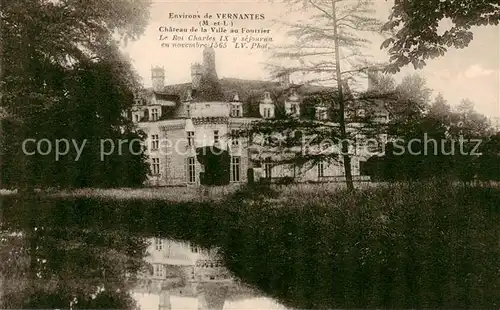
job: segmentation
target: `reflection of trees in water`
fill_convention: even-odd
[[[22,201],[11,197],[4,200],[2,207],[2,228],[6,234],[15,231],[23,232],[20,236],[4,236],[0,247],[2,298],[0,302],[0,308],[68,308],[76,296],[77,303],[72,303],[72,308],[88,309],[107,308],[135,308],[135,302],[128,293],[137,285],[137,276],[148,272],[150,267],[143,259],[148,245],[146,237],[154,235],[172,236],[181,240],[193,240],[207,249],[210,244],[209,240],[199,240],[185,234],[199,231],[198,227],[178,227],[192,221],[185,216],[197,218],[200,214],[186,212],[184,208],[178,208],[179,214],[165,214],[161,216],[140,202],[97,201],[84,199],[38,199],[33,202]],[[208,304],[215,306],[221,304],[222,300],[233,301],[254,297],[258,294],[252,289],[226,278],[221,281],[206,281],[199,279],[194,282],[184,276],[186,267],[172,266],[166,268],[166,276],[171,280],[161,285],[160,289],[198,297],[198,291],[204,294]]]
[[[61,227],[32,226],[21,230],[23,235],[13,236],[4,235],[0,249],[1,269],[3,285],[1,308],[91,308],[134,308],[134,301],[128,292],[135,282],[137,272],[144,267],[143,258],[147,244],[144,238],[134,236],[125,231],[121,231],[96,227],[84,229],[76,229]]]

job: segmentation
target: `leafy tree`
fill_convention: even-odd
[[[478,177],[482,180],[489,180],[500,181],[500,133],[497,132],[484,141],[481,145],[480,152],[483,154],[479,157],[478,164]]]
[[[427,87],[425,78],[415,74],[405,76],[399,84],[395,88],[395,96],[397,100],[390,101],[387,105],[390,115],[390,122],[388,128],[388,133],[390,137],[408,138],[417,131],[421,131],[420,126],[420,122],[422,119],[429,106],[431,90]]]
[[[467,46],[473,38],[471,28],[475,26],[498,25],[500,18],[500,7],[497,0],[465,0],[461,1],[455,0],[446,1],[438,0],[421,1],[403,0],[394,2],[391,14],[383,29],[393,31],[393,35],[382,43],[381,47],[389,50],[391,64],[386,68],[390,72],[399,72],[400,68],[411,63],[416,69],[425,66],[425,59],[438,57],[444,55],[448,47],[463,48]],[[437,31],[439,24],[443,19],[450,19],[452,26],[441,34]]]
[[[389,94],[396,91],[396,87],[397,85],[395,80],[392,75],[381,73],[383,72],[376,71],[368,75],[369,83],[369,89],[374,92],[381,94]]]
[[[384,157],[373,157],[368,162],[367,172],[376,179],[397,180],[406,180],[410,181],[438,177],[445,177],[451,180],[457,179],[466,182],[470,182],[479,174],[487,175],[484,171],[485,163],[494,161],[497,155],[492,152],[485,156],[478,156],[482,149],[476,149],[477,141],[484,140],[488,141],[485,150],[492,150],[495,139],[488,138],[491,134],[491,129],[486,117],[475,111],[473,102],[467,99],[462,101],[456,109],[451,109],[442,95],[438,94],[432,104],[429,103],[430,90],[426,87],[424,81],[416,76],[408,76],[402,83],[396,87],[399,91],[398,98],[405,98],[410,96],[410,100],[396,102],[398,109],[391,105],[392,116],[389,126],[390,141],[386,148],[386,153]],[[411,78],[416,79],[417,83],[410,83]],[[406,89],[408,94],[400,93]],[[403,151],[398,145],[405,147]]]
[[[14,187],[31,186],[47,181],[59,173],[59,178],[77,179],[75,169],[68,159],[66,163],[42,161],[38,158],[25,156],[20,144],[28,138],[55,138],[69,135],[79,141],[83,139],[102,137],[106,131],[117,133],[126,127],[123,138],[135,132],[119,116],[130,100],[129,94],[137,85],[137,77],[119,51],[119,42],[138,38],[147,24],[149,2],[141,0],[114,1],[106,0],[92,0],[84,3],[76,0],[60,1],[34,0],[8,1],[3,3],[0,9],[2,27],[12,30],[2,32],[1,41],[3,61],[1,90],[2,96],[2,107],[7,114],[6,125],[13,131],[2,136],[15,141],[10,145],[3,140],[2,149],[9,152],[2,158],[3,181],[9,181]],[[77,186],[83,182],[59,181],[54,183]],[[110,101],[100,101],[99,96]],[[144,170],[138,171],[139,175],[144,175]]]
[[[439,93],[436,97],[434,101],[431,105],[429,109],[429,116],[437,119],[443,123],[444,124],[449,125],[451,121],[451,107],[449,106],[441,93]]]
[[[487,117],[475,111],[474,106],[474,102],[469,99],[462,99],[460,103],[457,107],[453,113],[453,126],[452,130],[456,136],[460,135],[465,136],[471,138],[476,138],[488,136],[491,132],[491,125]]]

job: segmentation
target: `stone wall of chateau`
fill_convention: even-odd
[[[166,138],[169,142],[169,148],[166,153],[167,161],[167,165],[165,168],[166,185],[181,185],[187,183],[187,177],[186,173],[187,165],[187,158],[196,156],[195,150],[191,147],[188,146],[185,128],[177,128],[175,129],[171,129],[166,132]],[[195,162],[195,176],[200,170],[200,165],[196,159]]]
[[[248,179],[247,170],[253,166],[250,160],[248,150],[249,145],[247,139],[240,139],[236,142],[232,141],[229,136],[232,130],[237,130],[246,122],[252,119],[242,119],[210,118],[200,119],[181,119],[141,123],[140,128],[146,132],[148,136],[147,144],[150,164],[153,165],[153,159],[158,159],[159,165],[159,174],[151,176],[147,182],[148,186],[159,186],[200,185],[200,173],[205,169],[198,161],[196,157],[196,147],[215,146],[221,149],[227,149],[232,157],[238,158],[239,173],[233,174],[232,168],[237,166],[232,164],[230,172],[233,180],[235,175],[239,176],[237,183],[246,183]],[[297,181],[331,181],[345,174],[341,160],[337,162],[324,163],[321,174],[317,165],[308,169],[300,169],[285,165],[273,165],[271,169],[271,178],[276,179],[286,177],[295,177]],[[352,156],[351,161],[352,173],[355,177],[360,175],[360,156]],[[194,158],[195,170],[195,182],[188,182],[188,158]],[[189,146],[187,136],[188,131],[194,132],[194,145]],[[152,139],[156,136],[159,140],[159,149],[154,149]],[[266,170],[264,164],[260,169],[261,178],[266,176]],[[218,139],[218,143],[214,140],[216,135]]]
[[[159,174],[153,175],[147,180],[147,185],[152,186],[183,185],[189,184],[196,185],[200,185],[200,173],[204,168],[198,161],[196,157],[196,147],[212,146],[229,151],[230,155],[239,158],[239,182],[247,182],[247,169],[250,164],[247,151],[248,145],[243,141],[238,140],[234,145],[229,136],[232,129],[237,129],[242,124],[228,124],[228,118],[210,118],[200,119],[181,119],[139,123],[139,128],[147,134],[147,138],[146,143],[149,157],[148,161],[153,172],[153,162],[157,159],[159,163]],[[195,168],[195,182],[190,183],[188,175],[188,158],[194,158]],[[188,146],[188,131],[194,132],[194,145]],[[159,141],[156,149],[155,138]],[[218,136],[218,143],[214,140]]]

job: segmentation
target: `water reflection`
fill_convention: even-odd
[[[1,272],[0,270],[2,286],[0,304],[1,308],[59,308],[82,309],[111,308],[132,309],[137,306],[129,291],[137,281],[137,274],[147,266],[143,260],[147,244],[145,239],[116,231],[89,229],[76,229],[56,227],[36,226],[14,231],[3,228],[0,249]]]
[[[240,281],[225,267],[222,255],[218,248],[201,247],[189,242],[166,237],[168,233],[160,230],[161,238],[151,237],[155,232],[148,230],[133,229],[130,223],[138,221],[138,217],[123,217],[119,223],[111,214],[99,214],[105,206],[89,200],[75,203],[52,201],[24,201],[13,199],[1,205],[0,246],[0,308],[7,309],[139,309],[286,309],[278,303]]]
[[[262,297],[258,292],[242,283],[232,275],[228,269],[224,267],[222,258],[217,248],[207,249],[201,248],[191,243],[159,238],[150,238],[145,260],[149,266],[148,270],[140,275],[137,285],[132,291],[132,295],[137,302],[138,309],[265,309],[286,309],[271,299]]]

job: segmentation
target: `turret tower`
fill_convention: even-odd
[[[215,50],[211,47],[206,47],[203,51],[203,66],[205,70],[205,74],[208,76],[218,77],[217,76],[215,60]]]

